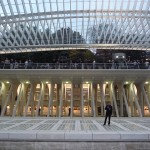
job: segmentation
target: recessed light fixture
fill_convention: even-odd
[[[150,82],[146,81],[145,84],[148,84]]]
[[[108,82],[105,83],[108,84]]]
[[[46,85],[47,84],[50,82],[46,81]]]
[[[26,84],[29,84],[29,81],[26,81]]]
[[[128,84],[130,82],[125,82],[125,84]]]
[[[5,82],[8,84],[11,82],[7,81]]]
[[[86,82],[87,85],[89,82]]]
[[[68,84],[68,81],[66,81],[66,84]]]

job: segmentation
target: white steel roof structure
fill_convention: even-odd
[[[23,52],[54,50],[61,50],[65,49],[69,50],[76,49],[91,49],[95,48],[104,49],[137,50],[150,50],[150,0],[0,0],[0,54]]]

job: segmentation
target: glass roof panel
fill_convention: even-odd
[[[1,18],[0,27],[1,25],[0,34],[1,35],[0,42],[0,53],[4,50],[8,50],[10,52],[11,49],[15,49],[15,52],[29,49],[34,51],[34,48],[41,48],[45,49],[51,47],[56,50],[61,48],[63,43],[64,49],[69,48],[73,48],[77,49],[84,48],[99,48],[108,49],[114,45],[114,49],[121,48],[125,49],[136,48],[143,50],[143,49],[150,50],[150,45],[147,44],[150,40],[148,37],[150,37],[150,22],[149,24],[150,16],[150,0],[1,0],[0,5],[0,12]],[[23,34],[24,34],[26,38],[22,38]],[[14,40],[10,39],[14,37]]]

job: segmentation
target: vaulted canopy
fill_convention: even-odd
[[[89,49],[107,49],[134,50],[150,50],[150,0],[82,0],[0,0],[0,54],[22,52],[43,51],[58,50]]]

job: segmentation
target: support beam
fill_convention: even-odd
[[[123,83],[121,87],[123,94],[123,98],[125,103],[126,109],[128,116],[129,117],[131,117],[131,112],[129,108],[128,101],[127,103],[127,98],[125,92],[125,88],[124,90]]]
[[[139,113],[139,116],[142,117],[142,114],[140,106],[138,100],[138,98],[135,92],[135,88],[133,83],[131,83],[131,89],[134,99],[135,103]]]
[[[115,108],[116,116],[119,117],[118,109],[116,99],[114,92],[114,87],[112,82],[110,85],[110,89],[112,96],[112,100],[114,104]]]

